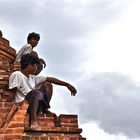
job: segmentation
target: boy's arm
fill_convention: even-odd
[[[9,89],[10,94],[9,95],[7,99],[5,100],[8,102],[10,102],[15,101],[15,97],[17,89],[18,88],[12,88],[14,89]]]
[[[58,85],[65,86],[71,91],[71,95],[73,96],[76,95],[77,91],[75,88],[75,87],[68,83],[64,81],[57,79],[53,77],[47,77],[46,80],[47,81],[54,84]]]

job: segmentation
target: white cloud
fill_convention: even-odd
[[[99,127],[97,123],[95,122],[96,123],[92,122],[89,122],[91,123],[87,123],[83,125],[80,126],[83,128],[83,132],[82,135],[85,136],[86,136],[87,140],[94,140],[92,139],[99,140],[131,140],[124,135],[122,134],[115,135],[111,135],[107,133],[101,129]]]
[[[140,26],[139,28],[140,21],[138,9],[139,10],[138,4],[139,5],[140,5],[139,1],[136,1],[130,5],[129,6],[125,13],[123,14],[119,20],[109,24],[101,31],[96,34],[96,37],[92,45],[94,53],[94,62],[92,66],[92,70],[95,72],[116,72],[122,72],[131,76],[136,80],[140,80],[139,70],[140,72],[139,61],[140,57],[139,54],[140,48],[139,49],[140,44],[139,39]]]

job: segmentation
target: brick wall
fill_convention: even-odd
[[[17,104],[14,102],[6,102],[6,98],[8,97],[10,93],[8,89],[8,80],[9,76],[15,69],[19,69],[18,65],[14,64],[13,66],[14,59],[16,55],[16,50],[11,47],[10,46],[10,42],[6,39],[0,36],[0,140],[87,140],[81,136],[82,129],[78,127],[78,117],[77,115],[69,114],[62,114],[58,116],[57,116],[53,114],[42,114],[38,115],[38,119],[41,129],[36,131],[31,130],[29,126],[29,114],[27,114],[28,103],[24,101],[23,103]]]

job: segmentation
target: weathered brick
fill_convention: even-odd
[[[64,127],[73,127],[76,128],[74,127],[78,128],[78,124],[74,123],[61,123],[61,126]]]
[[[22,139],[22,133],[17,133],[19,134],[5,134],[4,137],[5,140],[11,140],[20,139],[18,140]]]
[[[1,40],[1,41],[9,46],[10,44],[9,40],[6,39],[2,37]]]
[[[78,122],[77,118],[60,118],[60,122],[65,123],[78,123]]]
[[[77,115],[71,114],[61,114],[60,113],[59,118],[77,118]]]
[[[31,136],[26,135],[24,136],[22,136],[22,140],[31,140],[30,137]]]
[[[17,127],[15,128],[8,128],[2,133],[9,134],[22,133],[24,132],[24,127]]]
[[[23,115],[17,115],[13,117],[12,120],[13,121],[17,121],[21,122],[26,119],[23,118]]]
[[[25,110],[25,115],[26,113],[26,111],[29,105],[27,101],[23,101],[20,107],[20,110]]]
[[[11,121],[9,125],[7,126],[10,128],[23,127],[24,127],[24,123],[23,122],[15,121]]]
[[[0,113],[4,114],[10,112],[11,108],[12,107],[0,107]]]
[[[15,103],[13,102],[0,102],[0,107],[13,107],[11,106]]]
[[[26,110],[18,110],[18,112],[16,112],[16,115],[25,115],[26,114]]]
[[[6,52],[2,49],[0,47],[0,51],[1,57],[6,56],[3,58],[9,58],[7,60],[11,59],[13,62],[15,58],[16,57],[10,54],[11,53]]]

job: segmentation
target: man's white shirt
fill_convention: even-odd
[[[24,100],[26,95],[32,90],[39,87],[41,83],[42,84],[45,81],[47,77],[42,76],[30,75],[29,74],[29,78],[24,75],[21,71],[16,71],[12,73],[9,78],[9,89],[17,88],[17,90],[15,100],[17,102],[22,102]]]

